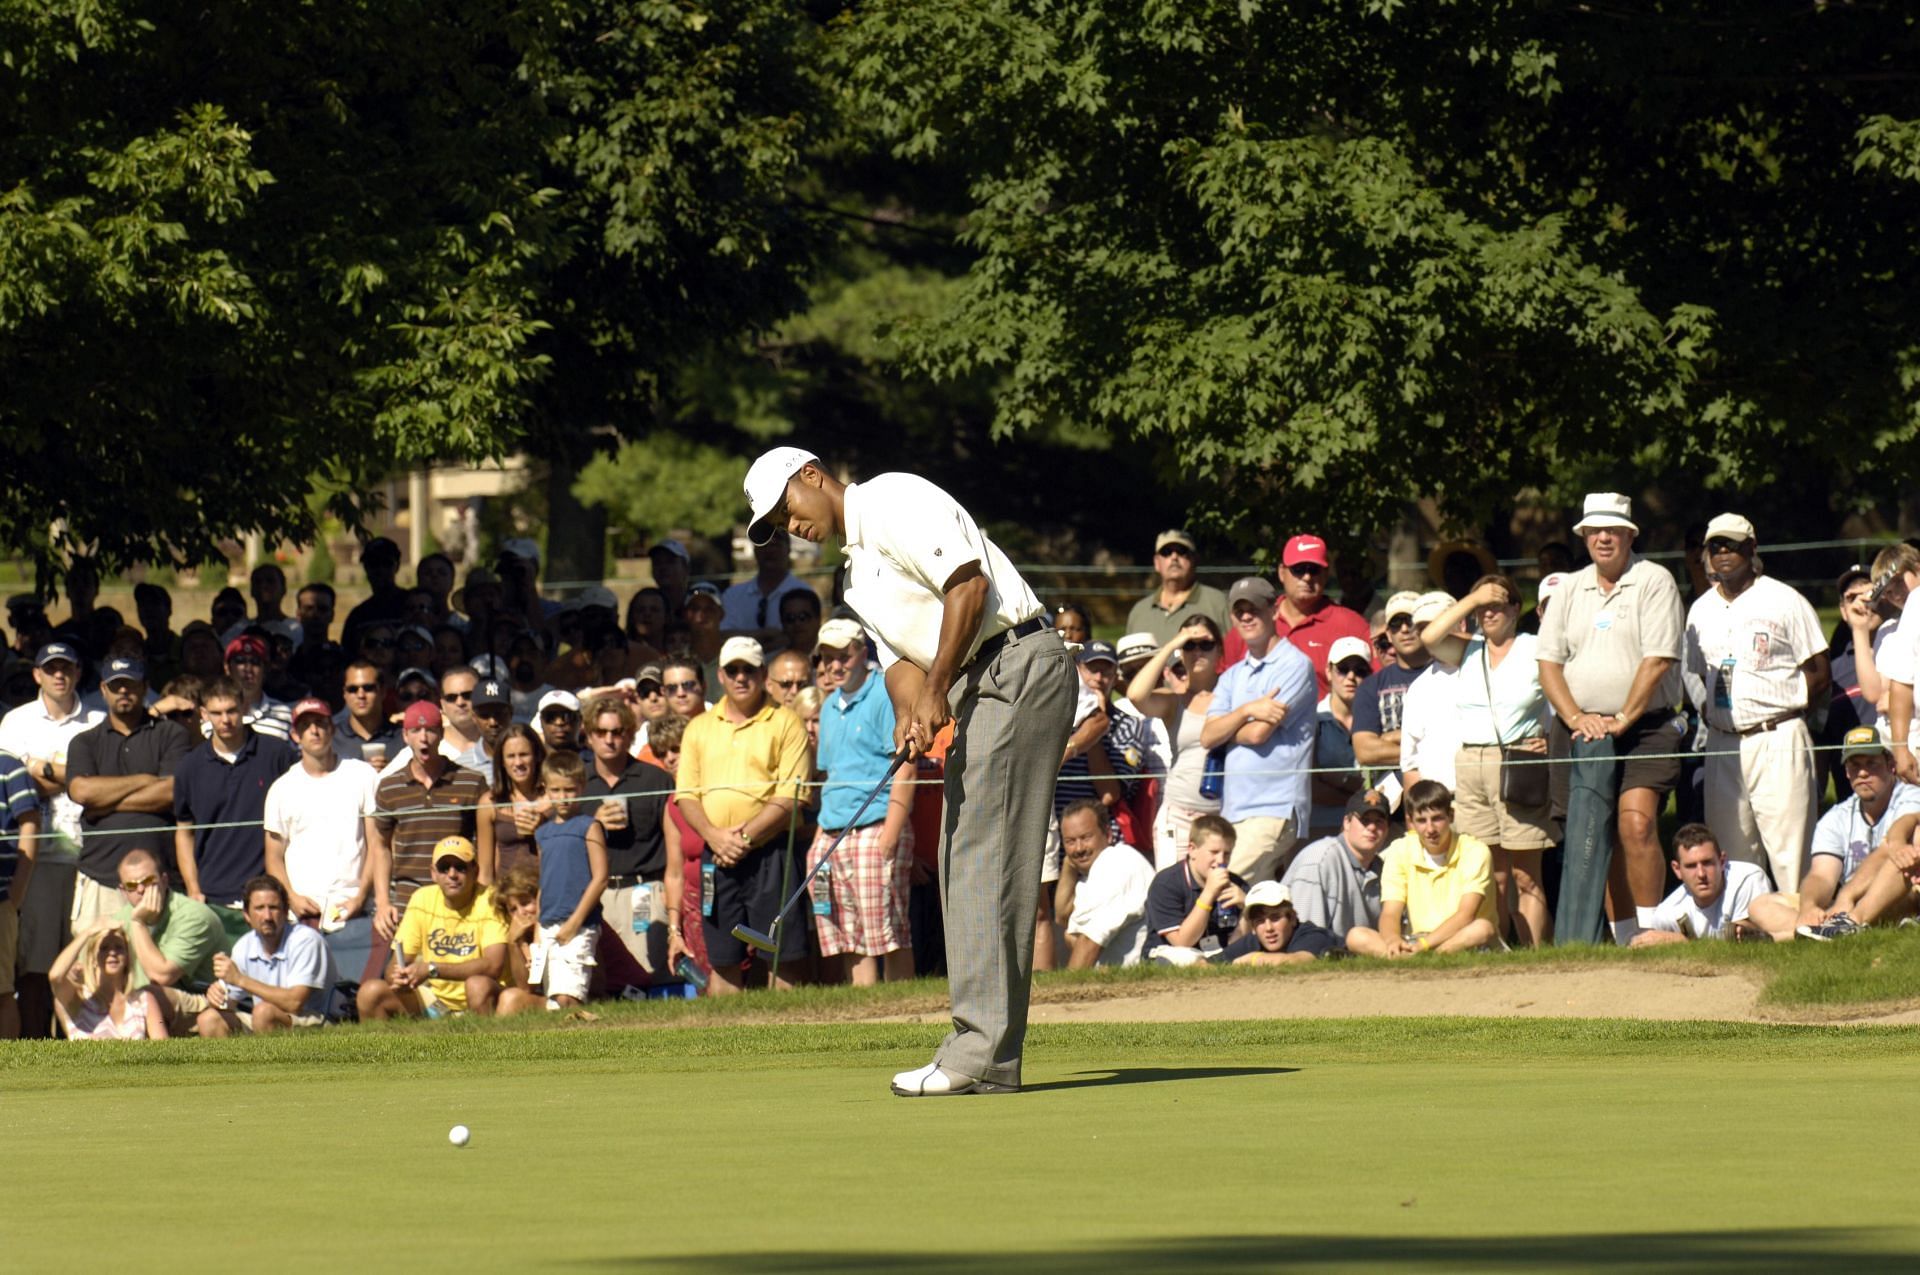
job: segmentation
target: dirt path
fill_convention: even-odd
[[[1881,1016],[1850,1018],[1760,1008],[1757,983],[1739,974],[1692,974],[1610,967],[1503,972],[1369,973],[1354,971],[1295,974],[1147,986],[1106,997],[1085,985],[1040,990],[1030,1016],[1035,1023],[1108,1022],[1176,1022],[1247,1019],[1441,1015],[1494,1017],[1622,1018],[1660,1021],[1833,1022],[1899,1025],[1920,1023],[1920,1010],[1905,1007]],[[947,1019],[944,1010],[887,1016],[877,1021],[937,1023]]]

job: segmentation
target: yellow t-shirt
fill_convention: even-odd
[[[1409,831],[1390,845],[1381,856],[1380,890],[1383,904],[1394,901],[1403,902],[1411,934],[1428,933],[1453,916],[1463,895],[1477,892],[1481,899],[1477,915],[1491,921],[1496,919],[1496,904],[1492,893],[1491,854],[1486,844],[1468,835],[1456,833],[1453,850],[1444,866],[1436,866],[1415,832]]]
[[[469,961],[480,957],[487,947],[507,944],[509,933],[494,908],[491,888],[479,888],[464,910],[456,910],[448,904],[438,884],[431,884],[418,889],[409,901],[395,937],[410,960],[424,954],[426,961],[441,964]],[[434,1000],[449,1011],[463,1011],[468,1007],[464,979],[431,979],[426,985]]]
[[[798,798],[799,783],[811,773],[810,747],[804,724],[794,712],[769,700],[744,724],[728,719],[724,700],[688,723],[684,734],[676,780],[680,790],[709,790],[698,793],[705,815],[718,828],[742,825],[774,797]]]

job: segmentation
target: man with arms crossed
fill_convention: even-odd
[[[896,715],[895,749],[917,758],[949,719],[956,723],[945,779],[946,806],[939,860],[954,1027],[930,1064],[895,1076],[892,1090],[903,1097],[1017,1091],[1031,982],[1036,912],[1054,783],[1068,735],[1077,682],[1064,645],[1047,624],[1039,600],[1004,555],[950,496],[921,477],[886,473],[860,484],[842,484],[801,448],[777,448],[757,459],[744,484],[753,515],[750,539],[764,539],[778,526],[810,540],[843,536],[848,560],[846,600],[877,644]]]

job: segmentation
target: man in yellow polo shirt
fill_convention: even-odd
[[[1350,930],[1346,937],[1347,949],[1354,954],[1395,958],[1431,951],[1463,951],[1487,945],[1497,936],[1489,847],[1475,838],[1453,832],[1453,794],[1444,784],[1429,780],[1416,783],[1407,792],[1406,809],[1410,830],[1380,855],[1381,916],[1378,929],[1362,926]]]
[[[491,888],[479,886],[475,847],[468,838],[456,835],[443,838],[432,848],[432,882],[412,894],[394,939],[396,958],[385,977],[363,982],[357,996],[360,1019],[367,1021],[406,1015],[437,1018],[460,1013],[493,1014],[509,940],[506,927],[494,906]]]
[[[732,934],[740,924],[780,936],[782,962],[798,962],[805,958],[808,925],[773,926],[776,914],[804,866],[796,854],[790,819],[812,764],[804,723],[790,709],[774,704],[766,694],[765,658],[759,641],[737,636],[722,644],[718,664],[723,694],[719,702],[690,721],[684,732],[677,775],[679,811],[708,848],[703,856],[701,908],[707,951],[714,971],[708,994],[730,994],[742,990],[746,980],[740,965],[750,950]],[[794,985],[787,977],[775,981],[783,989]]]

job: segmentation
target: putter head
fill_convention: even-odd
[[[777,950],[777,944],[772,936],[742,924],[732,928],[733,937],[750,947],[765,953],[772,954]]]

